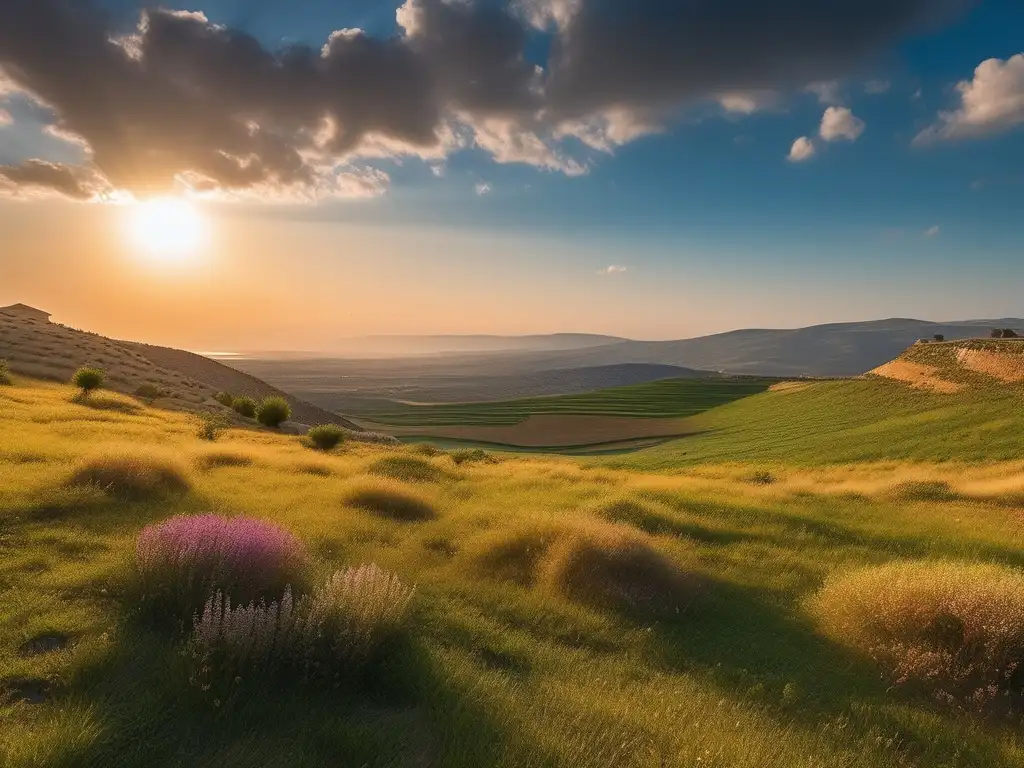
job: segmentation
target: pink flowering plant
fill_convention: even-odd
[[[231,518],[208,514],[176,517],[144,528],[137,540],[135,558],[137,586],[141,592],[137,603],[157,620],[175,619],[184,623],[202,607],[209,596],[218,592],[238,605],[280,599],[288,589],[302,590],[308,579],[308,556],[302,543],[290,532],[269,522],[243,517]]]

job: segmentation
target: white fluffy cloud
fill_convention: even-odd
[[[829,81],[815,82],[805,86],[804,90],[817,96],[819,102],[823,105],[834,105],[840,103],[842,99],[839,92],[840,86],[839,81]]]
[[[599,270],[598,275],[613,275],[625,273],[628,271],[628,267],[621,265],[612,264]]]
[[[864,131],[866,127],[865,122],[855,116],[849,108],[832,106],[825,110],[820,127],[820,137],[828,142],[841,140],[856,141]]]
[[[779,93],[769,90],[724,93],[716,97],[719,104],[727,113],[741,115],[749,115],[765,109],[770,109],[777,106],[779,101]]]
[[[803,136],[794,141],[787,159],[791,162],[797,163],[806,161],[814,157],[816,153],[816,148],[812,140],[808,136]]]
[[[914,143],[922,143],[934,140],[968,138],[992,134],[1024,124],[1024,52],[1003,60],[992,58],[980,63],[975,71],[973,79],[960,82],[956,88],[961,102],[958,109],[940,113],[938,121],[917,135]]]

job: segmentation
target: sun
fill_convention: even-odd
[[[186,200],[174,198],[160,198],[137,203],[129,209],[128,232],[132,245],[145,255],[162,261],[175,262],[193,258],[202,250],[206,240],[207,228],[205,219],[196,206]]]

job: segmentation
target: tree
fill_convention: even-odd
[[[91,392],[102,387],[105,380],[105,372],[101,369],[93,367],[82,367],[77,370],[72,378],[71,383],[80,389],[82,397],[87,397]]]
[[[1016,331],[1012,329],[1002,329],[1002,338],[1006,339],[1011,338],[1019,338],[1019,337]]]
[[[944,342],[945,338],[943,334],[935,334],[933,337],[936,342]]]

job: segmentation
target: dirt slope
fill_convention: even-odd
[[[915,388],[941,393],[951,394],[967,390],[1024,384],[1024,340],[1001,340],[971,339],[944,343],[919,343],[912,346],[896,359],[871,371],[868,375],[892,379],[906,383]]]
[[[212,399],[219,390],[259,398],[273,395],[285,397],[292,406],[293,420],[309,424],[334,423],[352,429],[360,428],[343,418],[285,393],[247,374],[195,354],[171,349],[115,340],[53,323],[13,316],[0,313],[0,359],[6,359],[13,373],[57,381],[68,381],[76,369],[84,365],[97,365],[108,374],[107,387],[131,395],[143,384],[154,384],[168,394],[157,402],[161,407],[190,411],[212,411],[223,408]]]

